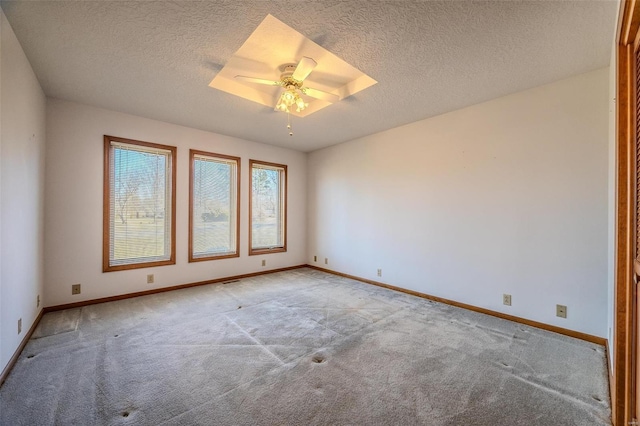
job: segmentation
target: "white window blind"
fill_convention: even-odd
[[[237,248],[238,176],[238,169],[239,159],[232,157],[220,156],[216,154],[209,155],[192,151],[191,156],[192,160],[191,223],[191,260],[199,260],[226,257],[237,256],[238,252]]]
[[[153,263],[170,261],[172,257],[172,163],[173,159],[172,150],[110,140],[109,157],[109,268],[127,265],[135,265],[146,266]]]
[[[268,164],[252,161],[251,168],[251,250],[269,250],[285,248],[286,216],[286,166]]]

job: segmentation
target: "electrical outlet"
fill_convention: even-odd
[[[154,274],[148,274],[147,277],[147,284],[153,284],[154,282]]]
[[[263,265],[261,266],[266,266],[266,260],[263,259],[261,263]]]
[[[72,295],[76,295],[81,293],[81,284],[76,284],[72,285]]]
[[[21,317],[18,321],[18,334],[20,334],[22,330],[22,321]]]
[[[556,305],[556,313],[557,317],[566,318],[567,318],[567,306],[563,305]]]
[[[40,305],[40,295],[37,295],[37,307],[41,306]]]
[[[378,277],[382,277],[382,269],[377,269],[377,275]]]
[[[512,304],[512,296],[509,294],[503,294],[503,303],[504,305],[511,306]]]
[[[328,258],[325,258],[324,261],[325,264],[328,264]]]
[[[317,262],[317,257],[315,254],[313,258],[314,262]]]

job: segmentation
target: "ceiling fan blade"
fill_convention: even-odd
[[[302,87],[301,90],[303,93],[311,97],[332,103],[334,103],[340,100],[339,96],[317,89],[315,89],[308,87]]]
[[[303,81],[311,72],[317,65],[316,61],[311,58],[303,57],[298,64],[295,70],[292,75],[292,78],[299,81]]]
[[[281,82],[279,81],[270,80],[257,78],[238,75],[234,77],[236,79],[252,83],[254,83],[273,86],[281,86]]]

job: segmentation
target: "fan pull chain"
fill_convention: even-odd
[[[287,119],[288,125],[287,123],[287,128],[289,131],[289,136],[293,136],[292,128],[290,122],[290,114],[288,110],[287,111]]]

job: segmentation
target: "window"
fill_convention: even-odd
[[[104,136],[105,158],[104,179],[103,272],[163,265],[175,264],[175,166],[176,148],[169,146],[114,137]]]
[[[190,150],[190,194],[189,207],[190,213],[189,230],[189,262],[235,257],[239,256],[238,244],[239,236],[239,181],[240,158],[198,151]]]
[[[251,190],[249,207],[250,213],[250,244],[249,255],[286,251],[286,206],[287,166],[253,160],[250,160],[250,186]]]

